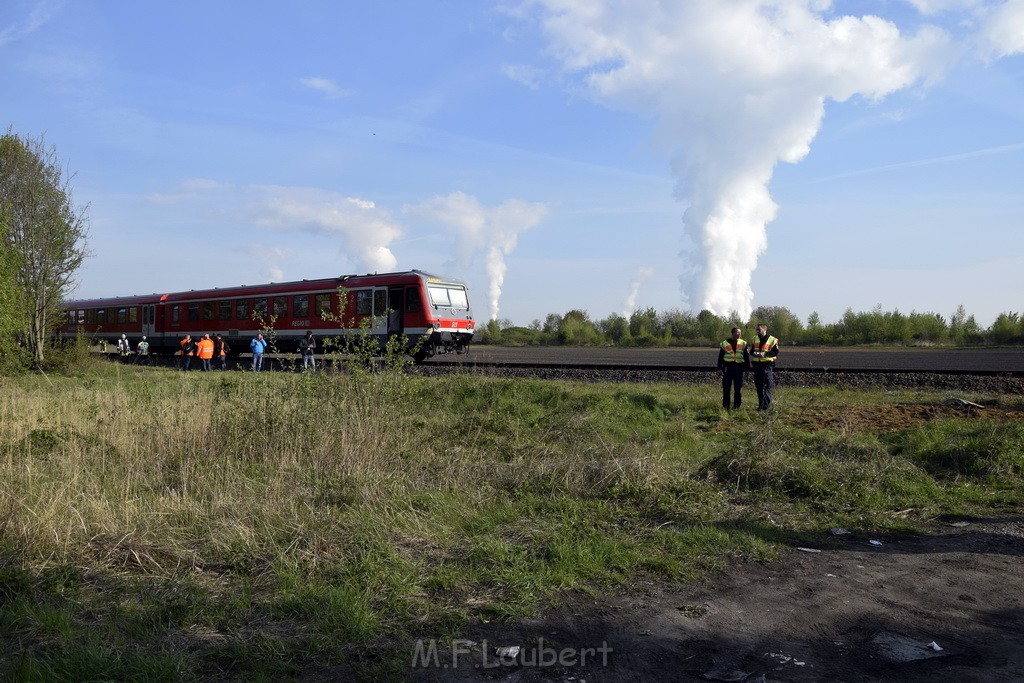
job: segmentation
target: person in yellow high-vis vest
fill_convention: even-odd
[[[768,334],[767,327],[763,322],[756,326],[757,335],[750,347],[750,359],[753,367],[755,387],[758,395],[758,410],[769,410],[772,403],[772,394],[775,383],[773,370],[778,353],[779,340]]]
[[[742,402],[742,389],[745,369],[749,366],[750,360],[746,341],[741,338],[741,330],[738,326],[731,329],[732,337],[724,341],[720,345],[718,360],[718,366],[722,371],[723,407],[728,410],[730,406],[730,388],[732,395],[731,409],[739,409]]]

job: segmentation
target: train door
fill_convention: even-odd
[[[403,317],[404,307],[404,286],[390,288],[389,294],[387,334],[389,338],[392,336],[401,336],[404,331]]]
[[[142,306],[142,321],[141,334],[151,338],[155,329],[155,305],[151,304]]]
[[[386,339],[388,330],[388,318],[387,314],[388,306],[388,291],[386,287],[373,287],[373,309],[371,319],[371,327],[370,334],[381,340]]]

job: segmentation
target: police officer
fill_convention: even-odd
[[[758,410],[769,410],[772,402],[772,391],[775,383],[773,369],[778,353],[779,340],[768,334],[767,327],[764,323],[760,323],[756,326],[757,336],[751,346],[750,359],[753,365],[755,386],[758,396]]]
[[[732,329],[732,338],[721,342],[718,360],[718,366],[722,371],[723,407],[728,410],[730,406],[730,387],[732,391],[732,409],[739,409],[743,400],[741,395],[745,370],[749,365],[750,360],[747,348],[747,342],[741,338],[741,330],[738,326]]]
[[[141,362],[149,364],[149,343],[146,336],[144,334],[136,347],[136,362]]]

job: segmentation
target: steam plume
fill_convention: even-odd
[[[696,257],[680,278],[684,300],[722,315],[735,312],[746,318],[752,309],[751,275],[767,245],[766,226],[777,214],[767,186],[778,161],[796,163],[804,157],[821,124],[826,100],[842,101],[856,95],[877,99],[941,72],[949,58],[943,56],[950,36],[928,25],[908,37],[889,21],[873,16],[833,16],[829,0],[601,0],[536,0],[553,52],[567,71],[585,73],[585,83],[595,98],[606,105],[658,117],[658,146],[671,150],[678,197],[690,200],[684,215],[684,228]]]
[[[640,267],[630,284],[630,290],[625,302],[623,312],[623,317],[629,317],[635,309],[639,291],[642,285],[653,273],[653,269],[649,267]]]
[[[460,192],[455,192],[445,196],[440,196],[422,204],[407,209],[411,212],[435,220],[452,229],[456,234],[456,249],[460,268],[468,267],[477,253],[483,252],[485,267],[489,282],[488,291],[491,320],[497,319],[501,293],[507,268],[505,257],[514,250],[520,233],[540,223],[547,211],[545,205],[510,199],[493,208],[482,205],[476,197]]]

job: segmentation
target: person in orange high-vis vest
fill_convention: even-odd
[[[737,409],[741,407],[742,399],[741,395],[745,370],[749,365],[749,358],[746,341],[741,338],[741,330],[738,326],[732,329],[732,338],[721,342],[718,360],[718,367],[723,370],[722,380],[723,398],[723,407],[728,410],[730,406],[730,387],[732,390],[732,408]]]
[[[205,334],[202,340],[197,343],[197,355],[201,362],[201,369],[204,371],[211,371],[211,360],[214,354],[214,343],[209,334]]]
[[[772,394],[775,383],[773,370],[778,353],[779,340],[768,334],[767,327],[763,322],[756,326],[757,336],[751,345],[750,359],[753,366],[755,386],[758,396],[758,410],[769,410],[772,403]]]

